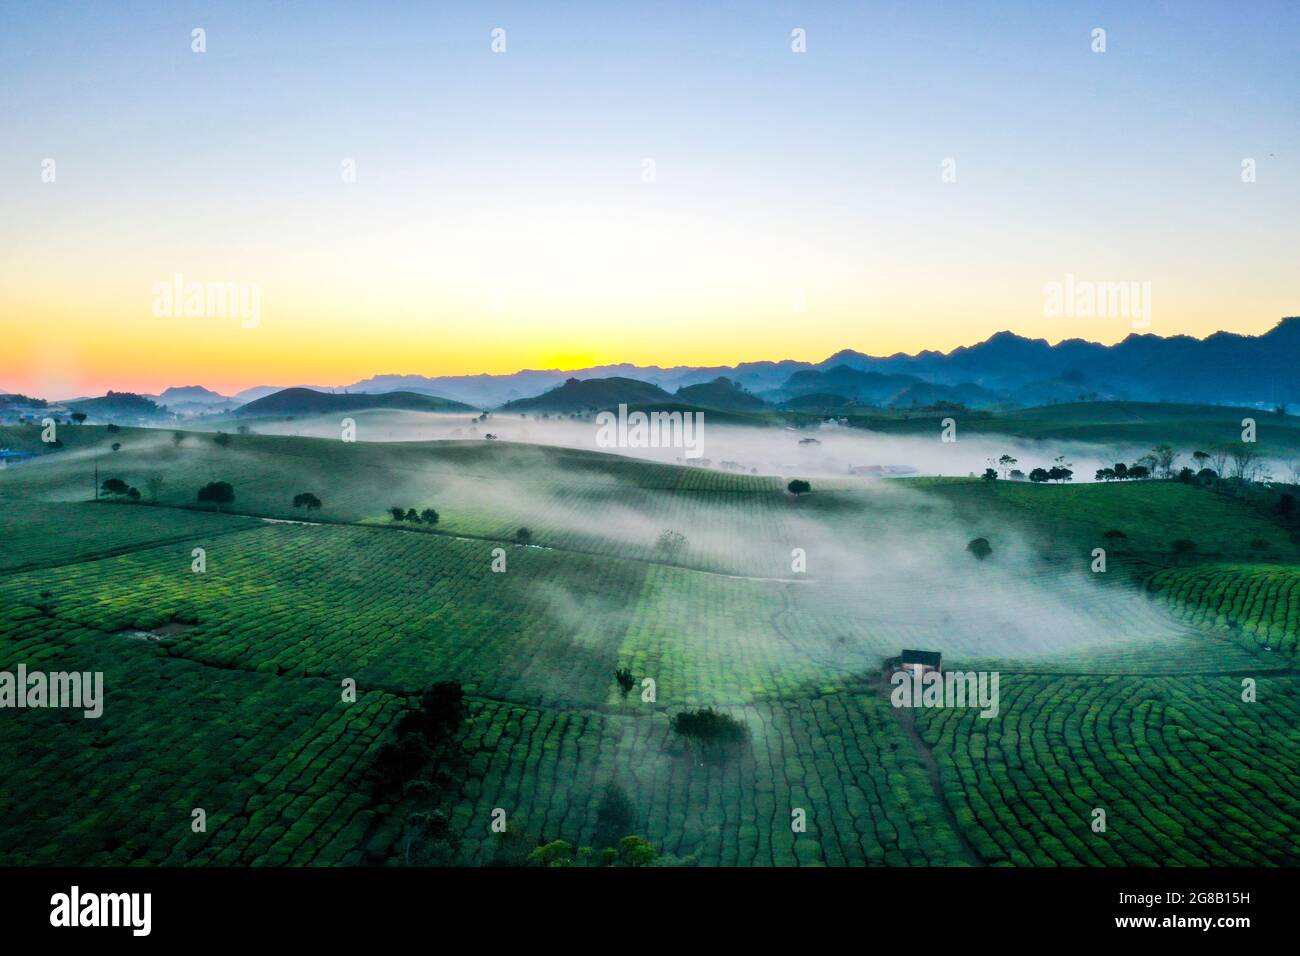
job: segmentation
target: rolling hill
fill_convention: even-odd
[[[500,408],[504,412],[547,411],[569,412],[614,409],[620,404],[633,405],[680,404],[680,400],[659,387],[639,380],[620,377],[582,380],[570,378],[561,385],[535,397],[508,402]]]
[[[236,410],[234,414],[239,417],[302,416],[373,409],[388,409],[408,411],[445,412],[464,412],[477,411],[469,405],[428,395],[402,391],[377,394],[355,393],[340,394],[320,392],[305,388],[292,388],[282,390],[250,402]]]
[[[688,404],[708,408],[737,411],[760,411],[767,407],[767,403],[746,390],[736,382],[724,377],[719,377],[711,382],[679,388],[676,394],[677,399]]]

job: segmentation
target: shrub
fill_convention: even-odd
[[[619,668],[614,673],[617,682],[620,687],[622,695],[625,698],[635,685],[635,679],[629,668]]]
[[[992,549],[990,544],[986,538],[982,537],[978,537],[967,543],[966,550],[980,560],[984,560],[992,554]]]

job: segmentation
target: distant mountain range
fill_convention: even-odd
[[[740,363],[730,367],[605,365],[575,370],[525,370],[505,375],[377,375],[343,387],[262,385],[227,398],[199,384],[170,388],[156,396],[142,396],[183,417],[229,413],[238,407],[240,415],[299,415],[374,407],[451,411],[484,409],[570,411],[626,404],[668,403],[737,411],[777,407],[811,410],[845,407],[853,404],[906,407],[953,403],[973,408],[1031,406],[1077,401],[1115,399],[1246,405],[1300,403],[1300,317],[1287,317],[1259,337],[1220,332],[1205,338],[1132,334],[1111,347],[1074,338],[1053,344],[1003,331],[973,346],[878,357],[847,349],[816,363],[789,360]],[[64,404],[103,402],[102,409],[121,404],[121,392],[114,401],[77,399]],[[138,405],[132,410],[154,418],[154,410]],[[397,396],[378,403],[362,396]]]
[[[535,396],[570,379],[630,378],[671,392],[723,378],[762,399],[779,403],[818,391],[871,403],[904,405],[951,401],[978,407],[994,404],[1032,405],[1089,399],[1159,400],[1242,405],[1300,402],[1300,317],[1288,317],[1262,336],[1219,332],[1205,338],[1132,334],[1111,347],[1074,338],[1053,344],[1003,331],[980,343],[951,350],[875,356],[847,349],[816,363],[788,360],[741,363],[733,366],[682,366],[671,368],[622,364],[571,370],[526,370],[506,375],[441,376],[379,375],[346,387],[348,391],[390,391],[397,388],[451,398],[484,408]],[[839,368],[894,377],[888,380],[853,380]],[[802,372],[832,373],[832,382],[806,378],[791,379]],[[847,382],[852,394],[840,391]]]

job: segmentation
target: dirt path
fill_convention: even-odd
[[[901,727],[925,766],[936,800],[942,809],[946,820],[960,845],[966,862],[972,866],[983,866],[984,862],[974,848],[968,841],[959,825],[943,791],[937,763],[930,748],[924,742],[915,726],[915,715],[909,707],[891,708],[897,716]]]

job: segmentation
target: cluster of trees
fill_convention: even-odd
[[[141,495],[137,488],[130,486],[122,479],[113,477],[105,480],[101,485],[103,492],[116,498],[126,497],[133,501],[138,501]]]
[[[984,470],[982,478],[987,481],[997,480],[1001,471],[1001,477],[1013,480],[1023,480],[1027,477],[1032,482],[1039,483],[1051,481],[1071,481],[1073,477],[1072,463],[1066,462],[1064,456],[1057,456],[1050,468],[1035,467],[1027,476],[1020,470],[1014,467],[1019,461],[1006,453],[996,460],[988,459],[989,466]]]
[[[701,757],[705,762],[719,762],[741,748],[749,739],[748,731],[744,724],[728,714],[707,707],[698,709],[681,711],[670,718],[670,728],[698,750]]]
[[[1106,467],[1096,470],[1095,479],[1099,481],[1110,481],[1139,480],[1151,478],[1151,469],[1142,463],[1136,463],[1130,466],[1118,461],[1113,467]]]
[[[655,864],[659,857],[658,850],[647,840],[637,835],[628,835],[619,840],[617,846],[609,847],[597,853],[591,847],[574,848],[568,841],[556,840],[539,846],[529,854],[527,861],[530,865],[552,867],[587,866],[649,866]]]
[[[415,524],[423,523],[436,526],[440,517],[438,511],[427,507],[418,513],[414,508],[403,509],[399,506],[393,506],[388,509],[393,521],[400,522],[404,521]]]
[[[402,848],[404,863],[418,865],[448,865],[456,861],[461,839],[450,824],[450,817],[444,806],[448,794],[458,789],[454,741],[468,710],[462,686],[454,680],[434,683],[422,693],[418,706],[408,710],[397,723],[395,740],[382,748],[376,758],[377,788],[382,800],[397,792],[421,807],[407,817]]]

